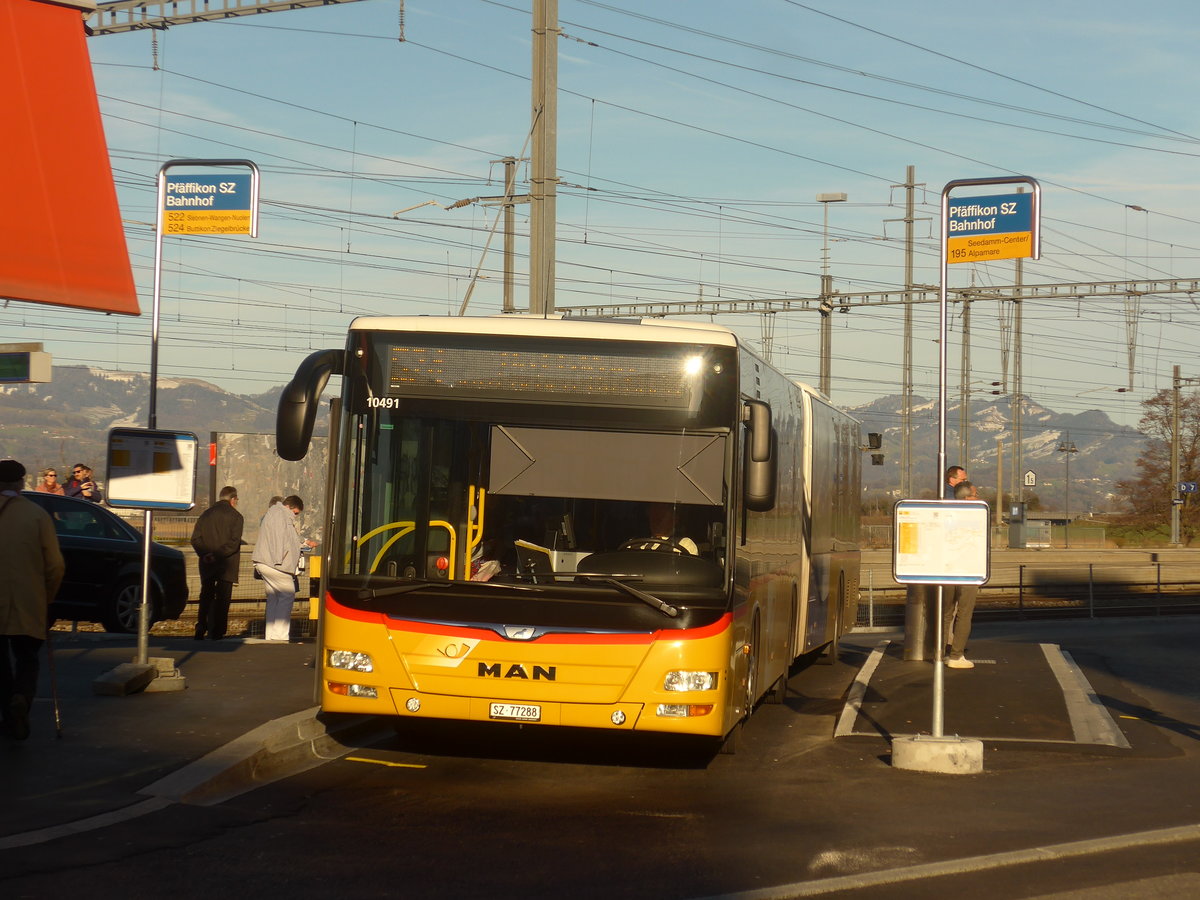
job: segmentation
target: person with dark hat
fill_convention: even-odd
[[[24,466],[14,459],[0,460],[0,571],[5,575],[0,581],[0,718],[7,733],[20,741],[29,736],[29,710],[36,691],[39,666],[39,651],[47,636],[49,604],[56,594],[65,572],[65,564],[51,517],[41,507],[21,495],[26,473]]]

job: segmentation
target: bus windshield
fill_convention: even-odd
[[[479,419],[482,404],[469,404],[474,415],[448,418],[404,414],[400,409],[369,407],[347,417],[345,455],[350,495],[345,500],[343,575],[453,582],[488,582],[530,585],[605,583],[605,579],[626,578],[648,585],[719,588],[724,582],[725,556],[728,432],[636,429],[585,429]]]

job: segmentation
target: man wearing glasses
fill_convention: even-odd
[[[76,464],[73,468],[71,478],[63,485],[65,495],[71,497],[77,497],[97,503],[101,502],[102,495],[100,490],[93,480],[91,468],[83,464]]]

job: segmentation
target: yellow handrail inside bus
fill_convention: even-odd
[[[398,521],[379,526],[359,538],[357,543],[360,548],[369,540],[375,536],[392,529],[399,529],[396,534],[389,538],[375,556],[369,570],[370,575],[374,573],[385,554],[394,543],[413,531],[416,523],[412,521],[400,522]],[[432,527],[441,527],[447,530],[450,542],[448,577],[453,580],[454,576],[456,542],[457,536],[454,528],[449,522],[441,520],[431,520],[428,524]]]
[[[473,484],[468,489],[468,510],[474,508],[476,512],[475,521],[471,521],[468,514],[467,533],[466,560],[469,565],[476,547],[481,543],[484,525],[484,519],[486,490],[480,486],[477,490]]]

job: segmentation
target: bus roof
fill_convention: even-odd
[[[505,314],[492,316],[461,317],[441,316],[359,317],[352,321],[350,331],[387,331],[455,334],[484,334],[525,336],[702,344],[721,346],[736,346],[739,338],[729,329],[714,323],[671,320],[659,318],[635,319],[584,319],[553,314],[548,316],[524,314]]]

